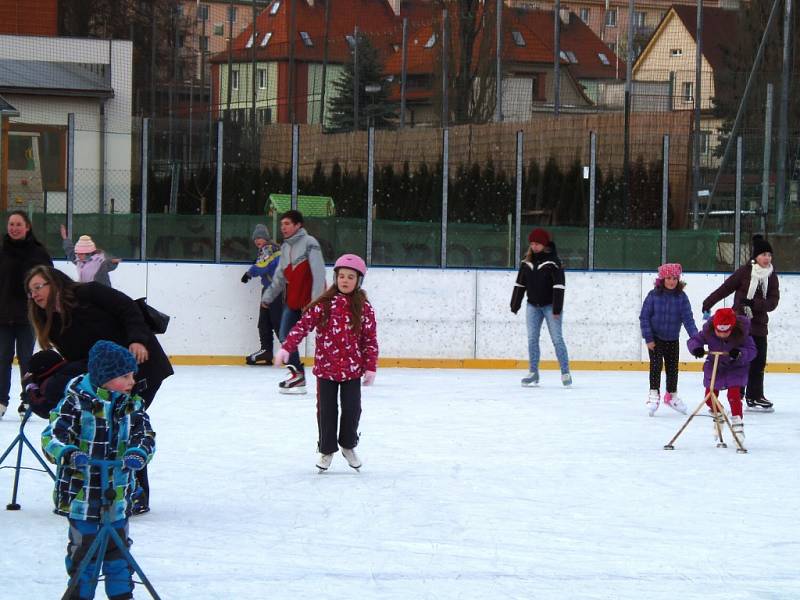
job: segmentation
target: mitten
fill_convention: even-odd
[[[705,351],[703,347],[699,347],[690,352],[697,358],[703,358],[705,355]]]
[[[375,380],[376,372],[367,370],[364,374],[363,379],[363,385],[367,386],[371,385],[374,381]]]
[[[729,355],[732,360],[736,360],[741,355],[741,351],[737,348],[734,348],[729,351]]]
[[[702,314],[702,319],[705,321],[710,319],[711,318],[711,314],[710,310],[704,310]]]
[[[246,284],[247,283],[248,283],[251,278],[251,276],[246,272],[241,278],[241,282]]]
[[[273,363],[276,366],[281,366],[287,363],[289,359],[289,352],[282,348],[276,353]]]
[[[77,469],[86,467],[89,462],[89,456],[87,453],[77,450],[73,450],[75,451],[70,452],[67,458],[70,466]]]
[[[124,454],[123,459],[123,464],[126,469],[133,471],[137,471],[143,469],[146,463],[146,461],[140,454],[136,452],[129,451]]]
[[[753,299],[750,299],[744,298],[740,300],[739,304],[744,307],[753,307],[754,303]]]

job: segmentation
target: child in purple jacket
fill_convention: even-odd
[[[664,404],[681,413],[686,413],[686,406],[677,394],[679,354],[679,337],[681,325],[685,328],[689,336],[696,334],[697,330],[688,297],[683,291],[686,282],[680,281],[682,266],[676,263],[670,263],[659,266],[658,276],[654,283],[654,289],[650,291],[644,301],[640,314],[640,323],[642,334],[648,349],[650,361],[650,390],[646,404],[650,417],[654,415],[660,404],[660,387],[662,362],[666,372],[666,391],[664,397]]]
[[[709,354],[704,365],[704,379],[705,395],[709,394],[714,357],[711,353],[717,351],[726,353],[719,357],[714,388],[715,396],[721,389],[727,389],[727,396],[732,417],[731,422],[733,430],[740,438],[744,438],[741,387],[747,383],[750,363],[756,355],[756,347],[750,333],[750,320],[745,316],[737,316],[731,308],[717,309],[712,320],[707,321],[702,330],[691,337],[686,344],[689,350],[696,358],[702,358],[706,353],[704,346],[708,347]],[[723,418],[720,413],[717,418],[723,422]],[[705,402],[711,407],[710,399]]]

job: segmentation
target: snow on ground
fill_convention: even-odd
[[[360,473],[352,471],[338,453],[329,472],[319,475],[315,467],[315,397],[278,395],[275,389],[284,372],[264,367],[180,367],[161,390],[151,411],[159,448],[151,467],[152,513],[131,519],[132,551],[164,600],[245,599],[677,599],[790,599],[799,598],[800,508],[800,405],[794,400],[797,375],[767,374],[767,391],[777,408],[774,414],[745,414],[747,455],[715,447],[709,417],[693,420],[671,452],[661,449],[686,419],[663,406],[653,419],[646,416],[647,374],[642,372],[574,372],[575,386],[563,389],[556,372],[543,372],[540,388],[521,388],[517,371],[380,369],[375,387],[363,389],[360,454],[365,464]],[[68,522],[51,513],[51,481],[45,474],[22,471],[19,512],[0,511],[0,599],[57,599],[66,587],[63,560]],[[700,373],[681,373],[680,390],[691,409],[701,400]],[[0,425],[0,450],[9,445],[19,427],[13,406]],[[0,501],[10,500],[14,470],[0,470]],[[35,418],[26,429],[35,441],[45,422]],[[137,586],[136,598],[149,598],[145,588]],[[24,463],[35,465],[26,449]]]

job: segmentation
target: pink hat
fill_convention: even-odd
[[[682,272],[682,266],[678,263],[668,263],[661,265],[658,269],[658,279],[662,280],[668,277],[674,277],[680,279]]]
[[[87,235],[82,235],[79,239],[75,246],[74,251],[75,253],[86,254],[90,254],[96,251],[96,247],[91,237]]]

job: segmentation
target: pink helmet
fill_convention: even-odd
[[[334,272],[343,267],[351,269],[359,273],[362,277],[365,276],[367,269],[365,261],[355,254],[344,254],[335,261],[334,268]]]

